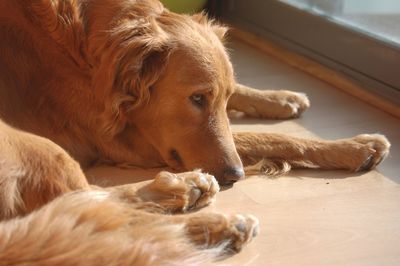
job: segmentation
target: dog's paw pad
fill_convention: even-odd
[[[227,252],[239,252],[245,244],[249,243],[252,239],[258,235],[259,231],[259,222],[257,218],[252,215],[246,215],[238,214],[227,216],[219,214],[208,213],[205,213],[189,217],[185,225],[187,229],[189,237],[197,244],[204,247],[210,247],[222,245]]]
[[[249,242],[258,235],[259,231],[259,222],[257,218],[252,215],[245,215],[237,214],[230,217],[230,223],[233,225],[236,232],[233,233],[235,236],[229,244],[231,249],[235,251],[240,251],[243,246],[244,245]]]
[[[375,168],[378,164],[384,160],[388,154],[390,149],[390,143],[385,136],[378,134],[363,134],[355,137],[352,140],[358,143],[366,145],[372,152],[366,159],[362,166],[358,169],[359,171],[363,170],[367,170]]]
[[[219,190],[219,185],[215,178],[211,175],[203,173],[200,171],[195,171],[191,172],[187,172],[178,174],[167,172],[160,172],[149,186],[151,190],[159,200],[156,202],[167,208],[174,211],[185,211],[206,206],[212,202],[215,198],[216,194]]]
[[[179,174],[185,184],[188,191],[189,197],[188,205],[184,209],[184,210],[196,208],[200,208],[208,205],[215,200],[216,193],[219,192],[220,188],[217,181],[214,176],[200,172],[201,171],[195,171],[191,172]]]
[[[265,103],[261,102],[254,102],[254,105],[257,107],[256,110],[259,114],[260,117],[269,118],[276,118],[281,119],[298,117],[310,106],[310,102],[306,94],[291,91],[281,90],[273,93],[266,91],[265,94]]]
[[[310,102],[306,94],[302,93],[292,92],[286,92],[288,93],[286,97],[282,100],[282,104],[287,110],[287,117],[298,117],[310,106]]]

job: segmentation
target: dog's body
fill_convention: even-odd
[[[31,254],[35,247],[29,240],[23,260],[52,265],[57,261],[50,259],[73,247],[73,252],[59,260],[71,265],[79,261],[79,257],[93,249],[105,250],[93,257],[93,263],[116,264],[126,259],[122,264],[178,263],[195,257],[199,262],[208,257],[197,252],[195,243],[215,248],[207,254],[211,257],[222,253],[224,240],[231,240],[224,246],[237,250],[252,237],[257,228],[257,220],[251,216],[238,216],[226,217],[218,214],[175,216],[164,216],[162,212],[181,211],[210,204],[219,188],[214,177],[198,172],[188,172],[177,175],[165,172],[160,173],[152,183],[136,191],[128,186],[111,188],[106,192],[93,192],[80,168],[99,160],[148,167],[170,166],[178,170],[191,170],[199,168],[216,176],[220,183],[231,183],[243,177],[243,165],[255,164],[261,160],[268,164],[283,164],[290,166],[356,170],[370,169],[380,162],[388,152],[389,144],[382,135],[362,135],[349,139],[334,141],[311,141],[273,134],[231,133],[225,108],[236,109],[252,116],[271,118],[285,118],[297,116],[308,107],[308,99],[303,95],[286,91],[257,91],[235,83],[232,67],[221,41],[226,29],[209,21],[203,16],[187,16],[170,13],[156,1],[113,0],[27,1],[0,1],[0,118],[7,123],[0,122],[0,218],[8,219],[27,214],[64,194],[65,201],[57,200],[50,203],[42,210],[19,220],[12,220],[0,226],[0,235],[9,230],[7,241],[0,242],[0,260],[12,264],[22,261],[22,257],[14,255],[20,249],[18,230],[24,229],[26,239],[37,238],[37,229],[48,226],[61,233],[61,249],[48,249],[42,254]],[[81,237],[82,245],[75,246],[62,237],[62,218],[76,225],[64,231]],[[127,247],[121,248],[119,253],[107,247],[120,247],[124,241],[131,242],[131,248],[147,255],[126,258]],[[149,241],[147,251],[139,251],[143,238],[155,231],[166,236]],[[166,249],[163,255],[148,255],[170,246],[170,242],[175,240],[182,244],[175,249]],[[112,233],[121,238],[120,243],[106,241]],[[89,205],[81,208],[75,204],[79,200]],[[52,240],[43,238],[40,245],[47,245]],[[87,234],[98,235],[99,240],[88,238]],[[86,223],[96,224],[95,229],[87,227]],[[56,217],[65,208],[65,216]],[[103,224],[104,216],[112,217]],[[75,189],[83,192],[67,194]],[[101,209],[102,214],[90,215]],[[150,220],[161,221],[147,225]],[[126,222],[135,228],[124,227]],[[177,234],[167,234],[170,229]]]

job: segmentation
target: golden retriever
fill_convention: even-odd
[[[226,108],[238,110],[250,116],[269,118],[288,118],[300,115],[310,104],[304,95],[288,91],[260,91],[236,84],[231,63],[222,43],[226,29],[201,15],[188,16],[171,13],[156,0],[10,0],[0,2],[0,117],[5,122],[0,122],[0,219],[6,220],[0,224],[0,264],[77,265],[171,265],[202,264],[230,250],[237,251],[258,232],[258,220],[250,215],[227,216],[215,213],[179,215],[164,215],[175,212],[184,212],[210,204],[219,190],[219,184],[230,184],[244,177],[243,165],[252,165],[264,171],[286,171],[293,167],[307,167],[359,171],[373,168],[387,155],[390,144],[383,135],[360,135],[353,138],[334,141],[305,140],[276,134],[256,133],[231,133]],[[177,174],[161,171],[150,184],[137,189],[128,185],[103,189],[90,186],[81,169],[98,161],[133,165],[146,168],[168,166],[178,171],[193,171]]]

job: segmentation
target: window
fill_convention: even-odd
[[[400,105],[400,1],[395,0],[282,0],[221,0],[217,9],[218,15],[231,24],[269,39],[288,49],[307,56],[340,72],[359,83],[365,88],[395,103]]]

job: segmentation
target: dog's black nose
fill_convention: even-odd
[[[225,183],[230,184],[231,184],[239,180],[244,178],[245,174],[243,168],[241,167],[232,167],[228,168],[224,171],[223,180]]]

